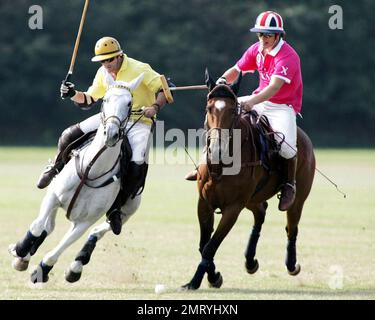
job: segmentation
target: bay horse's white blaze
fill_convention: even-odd
[[[225,164],[230,163],[229,148],[229,130],[225,130],[220,129],[220,130],[213,129],[209,131],[209,134],[211,141],[209,148],[210,160],[212,164],[218,164],[224,161]],[[219,112],[223,110],[226,106],[226,101],[218,99],[220,100],[215,101],[214,106]]]
[[[215,109],[216,107],[219,111],[220,110],[224,109],[226,105],[225,101],[221,100],[217,100],[215,103]]]
[[[69,219],[72,223],[71,227],[57,246],[45,255],[42,261],[43,264],[52,267],[57,261],[62,252],[75,241],[91,226],[109,210],[115,199],[120,189],[120,180],[116,180],[106,186],[97,189],[88,187],[100,186],[118,173],[121,168],[118,159],[121,149],[121,143],[120,136],[132,102],[132,92],[142,82],[144,74],[141,75],[129,83],[121,82],[114,82],[103,99],[102,122],[92,143],[78,152],[81,173],[85,171],[88,165],[101,149],[106,145],[107,148],[99,157],[90,170],[88,178],[93,180],[88,181],[83,187],[71,210]],[[38,237],[45,231],[49,235],[54,229],[56,213],[60,207],[67,211],[73,196],[81,181],[77,173],[74,156],[50,185],[42,202],[38,217],[32,223],[29,230],[33,236]],[[124,212],[131,212],[124,217],[123,222],[127,220],[129,216],[135,212],[139,206],[140,197],[136,197],[123,207]],[[103,236],[106,231],[110,230],[109,224],[105,222],[94,230],[102,230],[98,233]],[[12,255],[19,259],[15,254],[15,250],[10,250]],[[30,259],[29,255],[22,259]]]

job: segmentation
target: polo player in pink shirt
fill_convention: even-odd
[[[283,159],[284,170],[287,171],[287,182],[282,186],[279,210],[284,211],[288,210],[294,202],[296,189],[295,185],[297,144],[297,134],[296,115],[301,111],[303,87],[300,62],[300,58],[296,52],[283,38],[285,34],[282,17],[276,12],[269,11],[259,14],[254,27],[249,31],[257,33],[259,41],[248,48],[236,65],[229,69],[217,80],[216,84],[231,83],[236,80],[240,72],[245,73],[259,71],[259,87],[249,96],[239,97],[238,101],[246,111],[256,110],[258,114],[267,116],[271,126],[275,133],[276,140],[281,143],[280,155]],[[190,174],[185,178],[193,181],[194,175]]]
[[[243,55],[236,65],[225,72],[219,81],[227,80],[230,84],[236,79],[239,73],[259,71],[259,86],[250,96],[240,97],[239,101],[246,111],[255,110],[261,115],[267,116],[271,126],[276,133],[275,138],[281,143],[280,156],[284,159],[283,163],[287,172],[287,180],[282,189],[279,206],[279,210],[284,211],[288,210],[295,200],[295,186],[297,143],[297,133],[296,116],[301,110],[303,88],[300,61],[299,56],[291,46],[283,40],[285,34],[282,17],[276,12],[269,11],[259,14],[254,27],[249,31],[257,33],[259,41],[250,47]]]

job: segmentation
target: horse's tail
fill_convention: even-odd
[[[306,199],[311,189],[314,178],[316,166],[316,161],[312,142],[308,135],[300,128],[298,126],[297,131],[297,144],[298,148],[297,159],[297,177],[296,175],[297,183],[297,189],[299,189],[297,192],[301,194],[302,198]]]

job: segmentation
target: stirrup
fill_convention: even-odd
[[[296,191],[296,185],[294,182],[293,184],[288,182],[286,183],[285,183],[284,187],[287,186],[291,187],[293,190],[295,194]]]
[[[56,167],[55,169],[55,163],[50,159],[48,159],[48,163],[45,168],[43,172],[44,173],[46,173],[52,170],[55,170],[56,174],[60,173],[59,172],[57,169]]]

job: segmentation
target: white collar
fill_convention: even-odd
[[[276,47],[271,50],[271,51],[267,54],[272,56],[275,57],[277,55],[283,45],[284,45],[285,41],[281,38],[279,42]],[[261,52],[261,47],[259,47],[259,52]]]

